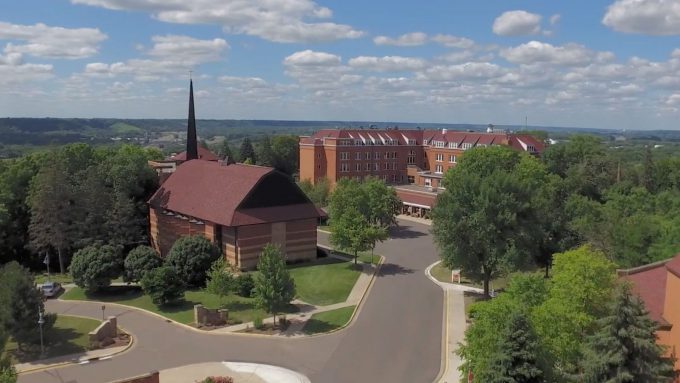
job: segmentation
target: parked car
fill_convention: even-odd
[[[45,297],[50,298],[48,297],[53,297],[57,296],[62,289],[62,287],[60,283],[56,282],[44,282],[40,287],[40,289]]]

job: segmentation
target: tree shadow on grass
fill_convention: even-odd
[[[134,299],[144,295],[144,294],[140,286],[110,286],[108,287],[96,292],[85,292],[86,297],[89,299],[108,302],[114,302],[119,301],[123,299]]]
[[[382,265],[379,271],[378,275],[379,277],[390,276],[394,276],[414,273],[413,269],[403,267],[403,266],[391,263],[387,263]]]
[[[291,264],[288,265],[288,269],[293,269],[307,267],[311,266],[324,265],[342,263],[346,262],[346,261],[332,257],[326,257],[322,258],[317,258],[316,260],[308,262],[303,262]]]
[[[307,321],[307,322],[303,329],[303,333],[310,334],[323,333],[328,332],[337,328],[338,326],[327,322],[312,318]]]
[[[82,335],[70,328],[60,328],[54,327],[45,333],[44,339],[45,347],[45,358],[48,358],[65,355],[85,352],[87,349],[73,342]],[[40,359],[40,343],[30,345],[26,345],[20,350],[17,349],[10,351],[15,360],[20,363],[24,363],[34,361]]]

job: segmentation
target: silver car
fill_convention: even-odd
[[[40,287],[41,290],[44,296],[49,298],[50,297],[55,297],[62,289],[62,287],[60,283],[56,282],[44,282]]]

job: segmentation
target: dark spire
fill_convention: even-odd
[[[195,112],[194,107],[193,85],[193,81],[190,79],[190,90],[189,109],[187,137],[186,160],[198,159],[198,148],[196,128]]]

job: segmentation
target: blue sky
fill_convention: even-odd
[[[523,124],[526,115],[531,125],[598,127],[625,129],[680,129],[680,0],[527,0],[439,0],[417,1],[293,0],[24,0],[0,4],[0,116],[66,117],[181,118],[186,115],[188,70],[194,71],[198,118],[401,121],[418,122]]]

